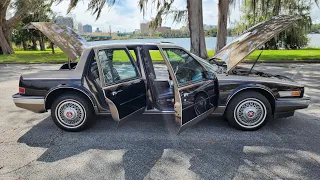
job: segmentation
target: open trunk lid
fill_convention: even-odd
[[[67,55],[69,59],[69,61],[73,61],[80,57],[84,49],[85,48],[89,46],[89,45],[85,39],[75,32],[70,28],[65,26],[60,26],[51,22],[32,22],[30,23],[23,28],[28,29],[36,29],[40,31],[45,35]]]

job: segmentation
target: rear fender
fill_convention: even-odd
[[[54,87],[50,89],[47,93],[45,97],[45,104],[46,110],[49,109],[48,104],[48,103],[52,103],[47,101],[51,98],[51,94],[52,95],[58,91],[63,91],[64,89],[66,93],[67,92],[71,90],[73,91],[77,91],[85,96],[89,99],[92,104],[93,107],[95,111],[97,111],[96,104],[95,100],[91,92],[87,89],[81,86],[73,84],[61,84],[59,85]],[[65,93],[63,92],[59,92],[59,94]]]

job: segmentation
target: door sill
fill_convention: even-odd
[[[146,111],[142,114],[174,114],[174,111],[161,111],[157,109],[153,109],[149,110],[144,110]],[[100,112],[96,114],[98,115],[111,115],[111,112],[109,111],[103,111],[105,112]]]

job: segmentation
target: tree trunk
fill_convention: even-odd
[[[33,50],[37,50],[37,46],[36,39],[33,37],[32,36],[31,43],[32,41],[32,45],[31,49]]]
[[[227,0],[219,0],[218,7],[218,26],[217,35],[216,48],[215,52],[217,53],[218,52],[226,45],[227,37],[227,25],[228,17],[229,5],[229,1]]]
[[[187,0],[188,18],[190,34],[191,48],[191,52],[203,58],[208,58],[206,47],[205,37],[203,25],[203,17],[202,4],[202,0]]]
[[[28,50],[28,48],[26,42],[27,41],[23,41],[22,43],[23,47],[24,50]]]
[[[42,35],[40,31],[38,32],[39,34],[39,39],[40,49],[41,51],[45,51],[46,50],[45,47],[44,40]]]
[[[55,54],[54,45],[54,43],[53,42],[49,43],[51,44],[52,54]]]
[[[14,52],[14,51],[11,45],[12,31],[13,29],[8,27],[5,23],[4,24],[0,24],[0,44],[1,54],[13,54]]]

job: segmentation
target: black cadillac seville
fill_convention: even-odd
[[[248,30],[241,36],[225,47],[210,60],[204,60],[190,53],[181,47],[167,43],[108,44],[110,45],[88,46],[85,40],[68,28],[49,23],[38,22],[29,24],[26,28],[34,28],[41,31],[67,54],[70,61],[58,70],[22,75],[19,82],[19,92],[13,96],[13,100],[18,107],[39,113],[51,110],[52,119],[59,128],[69,131],[79,131],[85,129],[95,120],[94,115],[111,114],[112,118],[119,122],[138,114],[154,114],[161,113],[174,115],[181,131],[191,126],[212,114],[224,116],[233,127],[244,130],[254,130],[260,128],[267,123],[269,119],[274,118],[293,116],[296,109],[308,108],[310,98],[304,93],[304,86],[285,76],[273,75],[253,70],[253,65],[251,69],[235,67],[252,52],[267,41],[296,22],[297,18],[286,16],[279,16],[259,24]],[[79,57],[79,61],[73,61]],[[217,63],[221,60],[225,63]]]

